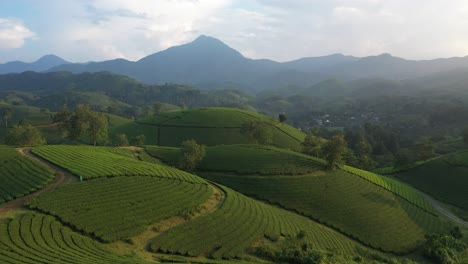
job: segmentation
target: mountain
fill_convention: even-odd
[[[31,63],[29,63],[18,61],[9,62],[4,64],[0,64],[0,74],[11,73],[19,73],[27,71],[32,71],[41,72],[57,66],[70,63],[57,56],[53,55],[45,55],[36,61]]]

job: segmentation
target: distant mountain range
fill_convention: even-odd
[[[46,71],[54,67],[61,65],[69,64],[70,63],[57,56],[53,55],[47,55],[42,57],[35,62],[29,63],[18,61],[8,62],[4,64],[0,64],[0,74],[13,73],[19,73],[27,71],[31,71],[40,72]]]
[[[457,70],[468,70],[468,57],[462,57],[419,61],[407,60],[386,54],[361,58],[339,54],[319,57],[310,57],[282,63],[264,59],[256,60],[247,58],[218,39],[202,35],[190,43],[173,47],[153,54],[136,61],[131,61],[120,59],[82,64],[76,63],[70,63],[53,55],[46,56],[33,63],[13,62],[0,65],[0,74],[27,71],[67,71],[75,73],[107,71],[128,76],[149,84],[175,83],[195,86],[201,88],[235,88],[247,91],[255,91],[295,86],[308,87],[331,78],[343,80],[350,80],[366,78],[377,78],[399,80],[418,78],[436,73]]]

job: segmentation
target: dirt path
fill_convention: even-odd
[[[463,220],[457,216],[447,210],[440,205],[438,201],[431,196],[421,191],[417,190],[423,197],[425,197],[428,202],[439,212],[448,218],[452,221],[463,226],[468,227],[468,222]]]
[[[193,220],[197,218],[211,213],[217,210],[222,204],[225,198],[225,193],[221,189],[211,183],[210,186],[213,190],[212,195],[201,205],[199,209],[189,216],[174,216],[149,226],[147,230],[133,237],[126,242],[119,241],[109,244],[109,248],[112,250],[122,254],[131,254],[135,253],[143,259],[149,261],[154,261],[155,257],[162,254],[156,254],[149,251],[149,246],[151,242],[155,237],[168,230],[182,224]]]
[[[17,150],[22,154],[36,160],[36,161],[40,162],[48,167],[54,171],[56,176],[54,182],[50,184],[46,187],[38,191],[17,199],[6,204],[0,207],[0,213],[8,211],[22,206],[28,201],[41,194],[45,192],[50,191],[56,188],[60,185],[66,180],[71,180],[77,179],[67,172],[62,169],[31,153],[29,148],[21,148]]]

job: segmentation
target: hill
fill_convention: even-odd
[[[323,161],[297,153],[269,147],[236,145],[234,146],[217,146],[208,148],[206,157],[197,173],[210,180],[222,184],[242,193],[280,206],[325,224],[372,247],[391,252],[406,253],[418,247],[425,234],[444,231],[444,221],[424,198],[410,187],[387,178],[348,167],[338,171],[330,172],[324,170]],[[177,150],[157,147],[146,147],[149,153],[164,160],[173,161]]]
[[[281,123],[269,117],[253,112],[231,108],[198,108],[200,109],[178,110],[163,112],[154,117],[145,119],[139,119],[134,122],[117,127],[111,130],[111,135],[115,135],[119,133],[125,133],[129,137],[133,137],[143,133],[146,137],[146,144],[165,146],[179,146],[183,140],[194,139],[199,143],[209,145],[251,143],[255,140],[245,133],[241,133],[241,128],[244,123],[260,121],[266,124],[273,137],[273,145],[296,150],[301,149],[300,145],[304,139],[305,135],[304,133],[286,124]]]
[[[11,73],[19,73],[29,71],[41,72],[57,66],[71,63],[66,61],[61,58],[54,55],[46,55],[31,63],[29,63],[18,61],[8,62],[4,64],[0,64],[0,74]]]
[[[437,159],[428,162],[408,170],[397,173],[394,176],[430,194],[439,200],[461,207],[468,211],[468,196],[466,191],[468,188],[468,151],[462,151],[456,153],[448,154]]]

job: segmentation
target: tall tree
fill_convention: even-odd
[[[319,157],[321,156],[322,150],[323,147],[326,142],[326,140],[311,133],[307,134],[302,145],[302,152],[308,155]]]
[[[98,142],[106,142],[108,138],[108,120],[106,116],[102,114],[98,113],[91,113],[89,117],[89,123],[87,131],[92,141],[94,146],[96,146]]]
[[[180,151],[181,155],[179,159],[179,168],[189,171],[193,171],[203,159],[205,157],[206,153],[206,147],[203,145],[198,144],[195,140],[187,140],[182,142]]]
[[[9,107],[6,107],[2,109],[2,116],[5,123],[5,127],[9,126],[8,125],[8,120],[12,117],[13,111],[13,109]]]
[[[278,115],[278,118],[279,122],[284,123],[287,119],[287,118],[286,114],[282,113]]]
[[[325,160],[326,158],[328,168],[332,170],[337,168],[344,164],[343,157],[343,155],[347,149],[347,144],[342,134],[337,134],[330,139],[325,146]]]

